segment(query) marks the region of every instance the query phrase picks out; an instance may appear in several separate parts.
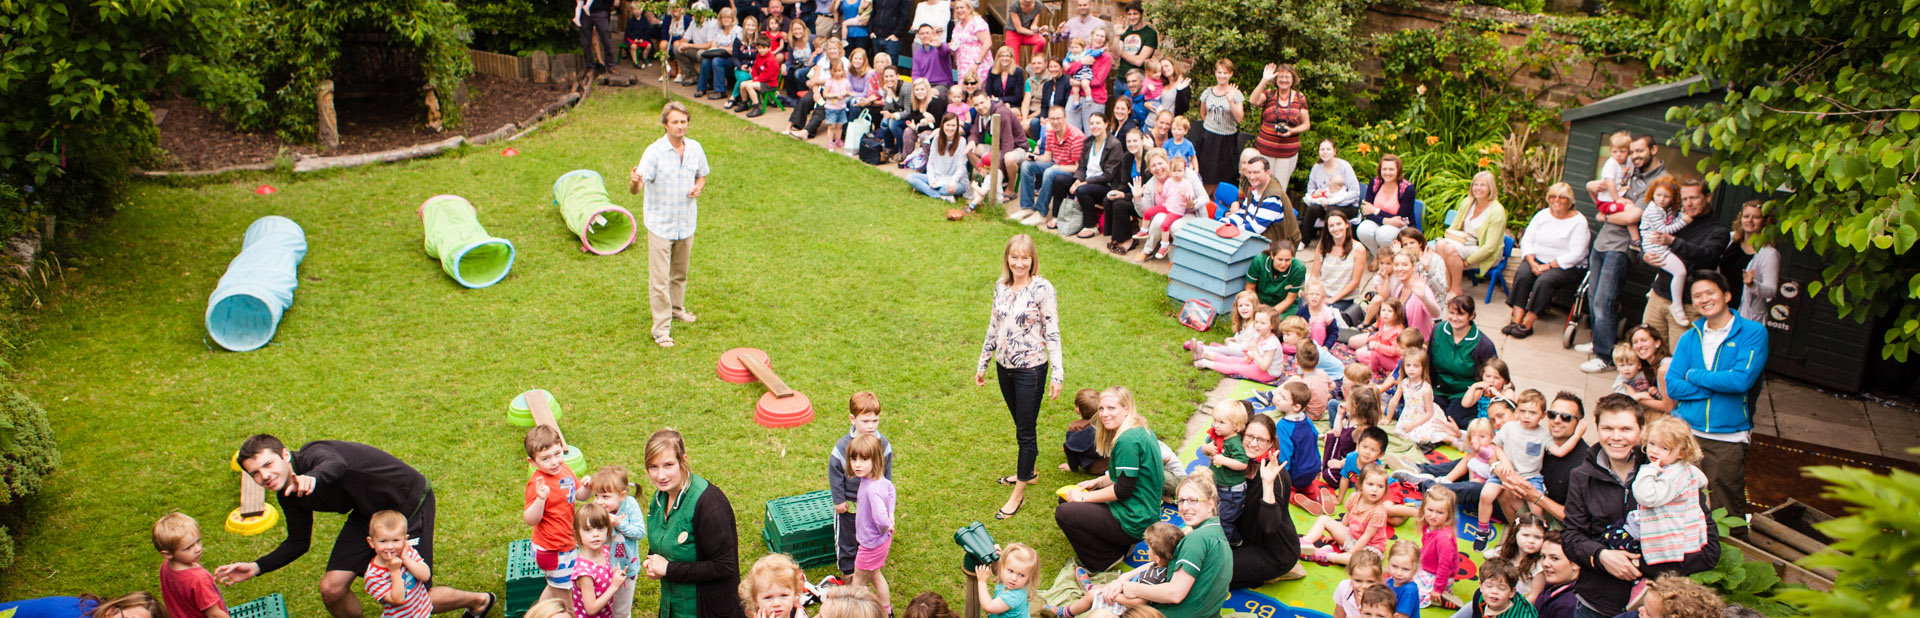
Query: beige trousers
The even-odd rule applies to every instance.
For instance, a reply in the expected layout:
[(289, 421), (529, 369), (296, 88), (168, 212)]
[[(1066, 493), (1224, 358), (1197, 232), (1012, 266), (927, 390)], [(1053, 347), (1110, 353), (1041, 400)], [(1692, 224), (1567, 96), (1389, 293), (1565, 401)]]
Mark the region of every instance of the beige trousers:
[(656, 340), (670, 337), (671, 324), (675, 315), (685, 312), (685, 290), (693, 237), (672, 242), (649, 232), (647, 238), (648, 268), (648, 299), (652, 323), (651, 334)]

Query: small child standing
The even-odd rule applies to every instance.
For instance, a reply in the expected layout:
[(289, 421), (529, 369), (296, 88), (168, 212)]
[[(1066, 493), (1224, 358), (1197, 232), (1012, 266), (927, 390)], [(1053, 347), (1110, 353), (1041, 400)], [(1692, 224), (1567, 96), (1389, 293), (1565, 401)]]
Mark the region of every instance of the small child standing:
[(1242, 400), (1228, 400), (1215, 405), (1212, 415), (1212, 425), (1207, 434), (1207, 441), (1203, 446), (1203, 453), (1210, 458), (1210, 467), (1218, 494), (1218, 514), (1222, 522), (1223, 532), (1230, 544), (1239, 545), (1241, 538), (1234, 524), (1244, 504), (1247, 486), (1246, 475), (1249, 458), (1244, 448), (1242, 436), (1252, 412), (1251, 404)]
[(1687, 320), (1684, 313), (1685, 285), (1687, 277), (1687, 266), (1679, 257), (1673, 254), (1667, 244), (1653, 241), (1654, 234), (1672, 235), (1691, 223), (1692, 219), (1678, 208), (1679, 186), (1672, 176), (1664, 176), (1653, 181), (1648, 189), (1639, 225), (1640, 243), (1646, 261), (1657, 264), (1671, 277), (1670, 294), (1674, 300), (1669, 309), (1671, 317), (1677, 323), (1686, 324)]
[(785, 554), (773, 553), (756, 560), (742, 580), (740, 588), (740, 599), (743, 607), (747, 609), (748, 618), (807, 618), (802, 597), (807, 585), (805, 573), (795, 561)]
[(1420, 570), (1413, 578), (1421, 597), (1421, 607), (1438, 606), (1448, 609), (1458, 609), (1461, 603), (1449, 592), (1458, 570), (1460, 554), (1454, 529), (1457, 498), (1454, 492), (1446, 487), (1434, 486), (1425, 491), (1421, 506), (1419, 532), (1421, 540)]
[(1620, 342), (1614, 348), (1612, 354), (1617, 370), (1617, 375), (1612, 387), (1612, 392), (1631, 396), (1637, 392), (1646, 393), (1653, 389), (1640, 357), (1632, 349), (1631, 344)]
[(1107, 469), (1107, 458), (1098, 452), (1093, 419), (1098, 410), (1099, 393), (1096, 389), (1086, 388), (1078, 391), (1074, 399), (1074, 405), (1079, 418), (1068, 425), (1063, 444), (1066, 461), (1059, 466), (1062, 471), (1075, 471), (1095, 475), (1104, 475)]
[(626, 569), (616, 568), (611, 561), (608, 539), (612, 533), (609, 513), (596, 503), (590, 502), (579, 507), (575, 517), (575, 540), (579, 549), (575, 567), (571, 598), (574, 618), (610, 618), (615, 614), (611, 604), (621, 588), (628, 585)]
[(1698, 444), (1686, 422), (1670, 415), (1654, 421), (1647, 429), (1646, 451), (1650, 461), (1639, 468), (1631, 487), (1638, 506), (1629, 520), (1629, 533), (1637, 532), (1645, 564), (1677, 566), (1686, 554), (1700, 550), (1708, 540), (1712, 528), (1701, 506), (1700, 492), (1706, 485), (1706, 477), (1695, 464), (1703, 457)]
[(886, 612), (892, 613), (888, 583), (882, 571), (890, 551), (895, 529), (896, 494), (894, 484), (881, 473), (887, 445), (876, 435), (865, 435), (852, 439), (847, 454), (848, 474), (861, 479), (857, 495), (856, 534), (859, 547), (856, 558), (853, 585), (860, 587), (872, 585)]
[(431, 570), (422, 557), (408, 542), (407, 518), (397, 511), (387, 510), (375, 513), (368, 521), (368, 542), (375, 554), (365, 572), (365, 591), (382, 604), (382, 618), (429, 618), (434, 608), (426, 582), (431, 581)]
[(883, 447), (881, 474), (884, 478), (891, 479), (891, 444), (878, 429), (882, 409), (876, 395), (870, 391), (860, 391), (849, 397), (850, 432), (838, 439), (830, 453), (827, 472), (830, 493), (834, 502), (837, 564), (843, 578), (850, 578), (855, 570), (855, 564), (860, 548), (856, 532), (855, 513), (863, 477), (848, 474), (850, 461), (849, 450), (852, 441), (862, 436), (872, 436), (879, 439)]
[(1176, 116), (1170, 121), (1169, 136), (1163, 143), (1162, 147), (1167, 153), (1170, 161), (1181, 161), (1183, 166), (1192, 166), (1197, 164), (1197, 151), (1193, 143), (1186, 139), (1191, 127), (1190, 122), (1183, 116)]
[(226, 606), (214, 579), (201, 563), (204, 548), (198, 524), (191, 516), (175, 511), (157, 520), (152, 529), (152, 543), (164, 559), (158, 574), (162, 601), (172, 616), (196, 618), (229, 618)]
[(531, 538), (536, 566), (542, 570), (547, 580), (547, 587), (540, 598), (564, 598), (572, 586), (574, 563), (577, 557), (574, 535), (574, 503), (579, 484), (574, 474), (565, 464), (565, 446), (557, 429), (549, 425), (536, 425), (527, 432), (524, 443), (527, 460), (535, 469), (528, 481), (524, 496), (523, 523), (533, 528)]
[[(1544, 414), (1545, 398), (1538, 390), (1530, 389), (1519, 394), (1515, 420), (1499, 428), (1494, 435), (1495, 465), (1504, 462), (1511, 466), (1517, 476), (1524, 478), (1538, 490), (1545, 492), (1542, 472), (1547, 446), (1552, 439), (1551, 433), (1540, 420)], [(1501, 477), (1491, 476), (1482, 491), (1478, 511), (1481, 521), (1478, 527), (1469, 531), (1475, 536), (1475, 551), (1483, 551), (1494, 535), (1492, 522), (1495, 502), (1502, 491)]]
[(848, 122), (848, 105), (852, 92), (847, 67), (843, 64), (829, 62), (829, 78), (822, 88), (821, 99), (824, 112), (824, 122), (830, 129), (831, 143), (835, 152), (841, 151), (845, 127)]
[[(1335, 606), (1334, 618), (1357, 618), (1362, 615), (1361, 606), (1361, 596), (1363, 592), (1378, 585), (1383, 577), (1383, 565), (1381, 555), (1373, 552), (1361, 552), (1353, 557), (1349, 562), (1346, 570), (1348, 577), (1336, 585), (1333, 595)], [(1390, 615), (1393, 603), (1389, 602), (1386, 614)]]
[(1316, 448), (1319, 433), (1312, 420), (1308, 417), (1307, 410), (1314, 395), (1305, 383), (1296, 380), (1285, 383), (1275, 394), (1274, 403), (1280, 417), (1276, 420), (1275, 435), (1276, 458), (1285, 464), (1290, 477), (1290, 485), (1299, 494), (1308, 495), (1311, 486), (1320, 473), (1322, 464)]
[(1394, 613), (1397, 618), (1406, 618), (1417, 616), (1421, 606), (1418, 587), (1414, 581), (1418, 568), (1418, 548), (1410, 541), (1401, 540), (1394, 543), (1385, 553), (1386, 572), (1387, 577), (1383, 584), (1394, 592), (1396, 599)]
[(646, 537), (645, 516), (636, 499), (631, 496), (627, 470), (620, 466), (603, 466), (587, 479), (594, 496), (593, 500), (608, 516), (610, 527), (607, 544), (613, 569), (625, 572), (625, 581), (618, 588), (611, 607), (612, 618), (628, 618), (631, 614), (633, 588), (640, 574), (643, 555), (639, 551), (638, 542)]
[[(1034, 596), (1039, 573), (1039, 562), (1036, 550), (1022, 543), (1011, 543), (1001, 551), (1001, 559), (992, 566), (980, 565), (976, 567), (975, 576), (981, 607), (991, 618), (1029, 618), (1031, 600)], [(997, 582), (990, 591), (987, 584), (997, 578)]]

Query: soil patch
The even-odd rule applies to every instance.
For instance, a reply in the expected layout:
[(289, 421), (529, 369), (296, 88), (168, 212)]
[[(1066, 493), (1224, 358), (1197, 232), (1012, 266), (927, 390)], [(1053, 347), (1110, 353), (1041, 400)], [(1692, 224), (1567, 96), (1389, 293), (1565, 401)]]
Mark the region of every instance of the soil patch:
[(154, 169), (171, 171), (212, 169), (226, 166), (271, 161), (283, 148), (291, 155), (345, 155), (377, 152), (444, 140), (451, 135), (476, 136), (492, 132), (507, 124), (520, 122), (566, 94), (543, 85), (476, 74), (468, 80), (469, 102), (464, 111), (464, 125), (458, 130), (435, 133), (424, 126), (425, 112), (415, 104), (397, 105), (390, 99), (369, 99), (335, 102), (339, 121), (340, 145), (328, 152), (313, 144), (289, 144), (270, 134), (239, 131), (189, 97), (148, 101), (151, 108), (168, 110), (160, 126), (160, 145), (166, 154)]

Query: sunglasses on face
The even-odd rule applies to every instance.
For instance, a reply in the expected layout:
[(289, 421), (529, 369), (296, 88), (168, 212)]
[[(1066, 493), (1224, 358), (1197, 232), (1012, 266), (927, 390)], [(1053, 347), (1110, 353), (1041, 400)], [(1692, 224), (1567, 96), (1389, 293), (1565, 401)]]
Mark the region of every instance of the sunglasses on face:
[(1551, 419), (1570, 423), (1578, 421), (1580, 417), (1576, 416), (1576, 415), (1553, 411), (1549, 411), (1549, 415)]

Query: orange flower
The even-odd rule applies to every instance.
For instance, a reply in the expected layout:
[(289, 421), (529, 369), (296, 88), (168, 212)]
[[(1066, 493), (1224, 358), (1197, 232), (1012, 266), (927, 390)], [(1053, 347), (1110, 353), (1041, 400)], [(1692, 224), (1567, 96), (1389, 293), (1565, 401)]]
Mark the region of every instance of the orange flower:
[(1393, 134), (1387, 135), (1387, 141), (1396, 141), (1398, 137), (1397, 133)]
[(1504, 150), (1503, 145), (1497, 144), (1491, 146), (1492, 153), (1497, 154), (1503, 154)]
[(1357, 152), (1364, 154), (1369, 153), (1373, 150), (1372, 146), (1364, 142), (1362, 142), (1357, 145)]
[(1489, 148), (1485, 146), (1481, 146), (1483, 147), (1478, 148), (1478, 152), (1483, 155), (1490, 154)]
[(1440, 139), (1438, 136), (1430, 135), (1426, 139), (1427, 145), (1431, 146), (1439, 144)]
[(1490, 159), (1486, 157), (1482, 157), (1478, 159), (1478, 167), (1488, 167), (1491, 163)]

